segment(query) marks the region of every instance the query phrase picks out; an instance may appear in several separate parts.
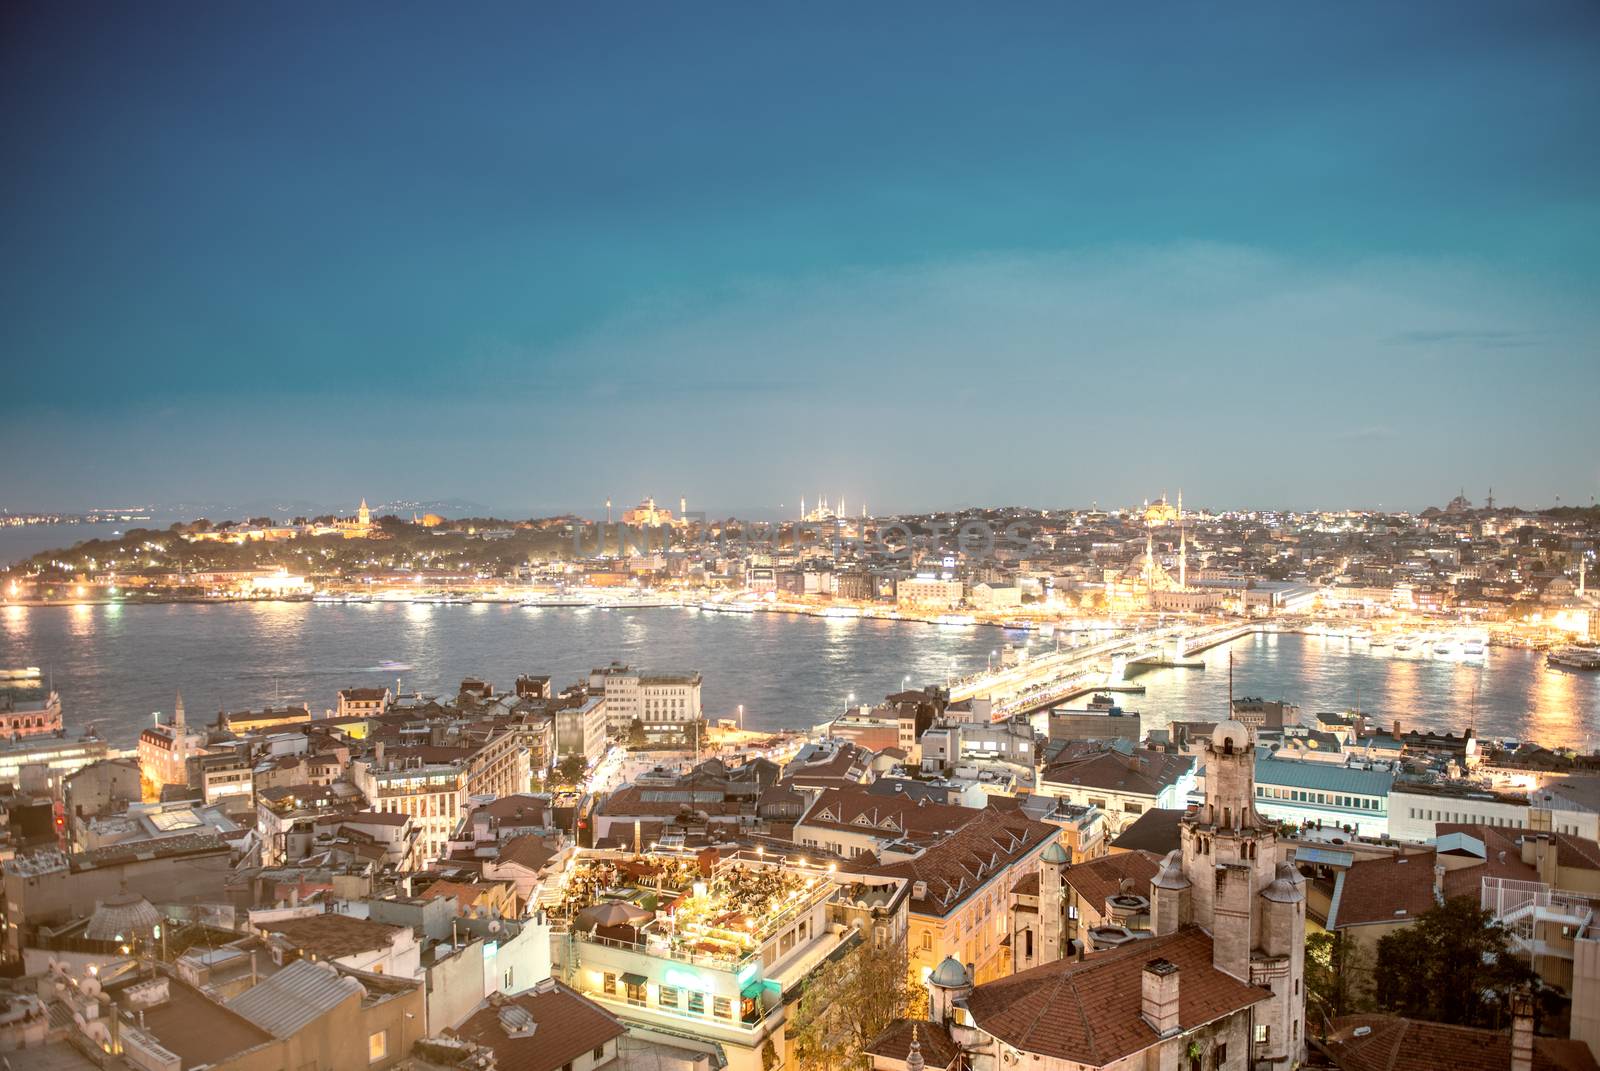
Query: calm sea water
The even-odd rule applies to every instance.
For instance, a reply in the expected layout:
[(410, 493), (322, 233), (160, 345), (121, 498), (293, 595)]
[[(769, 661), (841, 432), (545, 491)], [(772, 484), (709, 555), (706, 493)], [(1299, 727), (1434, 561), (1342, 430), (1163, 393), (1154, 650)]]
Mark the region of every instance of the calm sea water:
[(0, 526), (0, 566), (10, 565), (44, 551), (70, 547), (86, 540), (118, 538), (127, 528), (165, 528), (170, 521), (150, 521), (146, 522), (52, 525)]
[[(246, 604), (0, 608), (0, 666), (38, 665), (52, 675), (71, 728), (96, 720), (104, 736), (128, 741), (155, 711), (169, 713), (180, 688), (191, 719), (214, 718), (216, 711), (307, 700), (316, 712), (334, 705), (337, 688), (355, 685), (387, 685), (451, 695), (463, 676), (480, 676), (507, 688), (518, 673), (548, 673), (563, 685), (614, 659), (656, 669), (699, 669), (705, 676), (704, 701), (708, 716), (730, 716), (741, 703), (750, 728), (806, 727), (841, 712), (853, 692), (862, 702), (882, 695), (981, 667), (1005, 637), (995, 629), (951, 629), (917, 623), (837, 620), (774, 614), (732, 615), (663, 608), (607, 611), (478, 604), (458, 606), (410, 604), (330, 605)], [(1147, 729), (1174, 719), (1216, 719), (1227, 712), (1228, 656), (1232, 652), (1235, 694), (1290, 698), (1309, 711), (1353, 708), (1416, 726), (1459, 729), (1475, 722), (1481, 735), (1578, 746), (1600, 742), (1600, 675), (1550, 670), (1536, 653), (1492, 649), (1483, 664), (1412, 661), (1368, 654), (1363, 645), (1311, 637), (1260, 634), (1206, 653), (1207, 670), (1157, 670), (1138, 678), (1148, 691), (1123, 701), (1144, 714)]]

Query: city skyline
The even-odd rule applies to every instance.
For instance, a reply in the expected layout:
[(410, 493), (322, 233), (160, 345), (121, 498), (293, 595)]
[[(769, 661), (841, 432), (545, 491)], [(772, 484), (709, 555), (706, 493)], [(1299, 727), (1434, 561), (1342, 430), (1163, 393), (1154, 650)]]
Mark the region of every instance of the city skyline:
[(113, 501), (458, 497), (525, 514), (684, 496), (714, 513), (790, 509), (808, 486), (890, 514), (985, 503), (1123, 505), (1182, 487), (1197, 506), (1423, 509), (1457, 493), (1526, 506), (1587, 505), (1600, 487), (1600, 457), (1586, 400), (1600, 346), (1595, 46), (1600, 15), (1592, 5), (1432, 5), (1294, 11), (1263, 5), (1216, 16), (1175, 6), (1133, 14), (1029, 7), (988, 18), (950, 8), (754, 12), (734, 6), (621, 13), (482, 8), (476, 21), (356, 5), (337, 12), (17, 9), (0, 38), (0, 84), (9, 94), (4, 222), (13, 285), (0, 289), (0, 348), (9, 374), (0, 507), (73, 510)]

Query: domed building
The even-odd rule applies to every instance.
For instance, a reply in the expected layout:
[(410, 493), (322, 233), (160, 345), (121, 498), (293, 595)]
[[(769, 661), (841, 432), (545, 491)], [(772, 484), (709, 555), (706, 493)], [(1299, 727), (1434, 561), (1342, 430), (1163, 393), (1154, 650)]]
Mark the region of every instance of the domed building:
[(129, 944), (149, 942), (156, 939), (162, 916), (149, 901), (138, 895), (124, 894), (98, 903), (84, 931), (84, 938), (95, 941), (120, 942)]

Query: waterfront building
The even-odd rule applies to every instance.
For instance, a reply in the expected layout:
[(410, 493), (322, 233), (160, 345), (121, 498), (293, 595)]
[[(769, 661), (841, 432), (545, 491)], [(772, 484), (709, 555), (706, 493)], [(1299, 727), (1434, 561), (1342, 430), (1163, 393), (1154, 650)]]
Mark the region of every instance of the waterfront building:
[(961, 604), (964, 592), (962, 581), (928, 576), (903, 577), (896, 582), (895, 591), (897, 606), (910, 609), (954, 610)]
[(608, 667), (590, 670), (589, 693), (605, 696), (608, 727), (612, 735), (625, 735), (636, 720), (644, 726), (646, 733), (680, 735), (703, 716), (701, 704), (702, 676), (697, 672), (647, 672), (615, 662)]
[(186, 724), (182, 697), (180, 692), (177, 696), (172, 722), (168, 723), (157, 722), (141, 731), (137, 748), (142, 776), (145, 782), (147, 795), (158, 796), (162, 788), (168, 785), (188, 786), (188, 759), (203, 752), (205, 744), (204, 734), (190, 732)]
[(390, 691), (386, 688), (372, 688), (351, 687), (338, 690), (337, 695), (338, 704), (336, 713), (338, 717), (361, 717), (381, 715), (386, 711), (392, 698)]
[(63, 725), (60, 695), (52, 690), (43, 700), (28, 702), (19, 702), (11, 692), (0, 693), (0, 733), (14, 740), (34, 736), (54, 735), (62, 731)]

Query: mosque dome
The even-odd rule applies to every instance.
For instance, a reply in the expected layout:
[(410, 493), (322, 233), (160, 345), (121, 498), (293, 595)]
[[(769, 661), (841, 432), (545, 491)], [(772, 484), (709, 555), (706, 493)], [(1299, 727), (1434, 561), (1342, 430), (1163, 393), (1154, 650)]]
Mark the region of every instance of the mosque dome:
[(1242, 751), (1250, 744), (1250, 729), (1241, 722), (1231, 719), (1218, 724), (1212, 733), (1212, 745), (1215, 750), (1231, 750), (1237, 752)]
[(111, 941), (141, 939), (147, 940), (153, 937), (155, 928), (163, 920), (160, 914), (145, 898), (135, 895), (123, 895), (103, 901), (96, 908), (84, 932), (84, 937), (90, 940)]
[(1043, 863), (1054, 865), (1066, 864), (1070, 862), (1070, 858), (1058, 840), (1052, 840), (1042, 853), (1040, 858)]
[(929, 982), (942, 988), (951, 989), (965, 988), (971, 984), (966, 970), (961, 963), (952, 956), (947, 956), (929, 976)]

